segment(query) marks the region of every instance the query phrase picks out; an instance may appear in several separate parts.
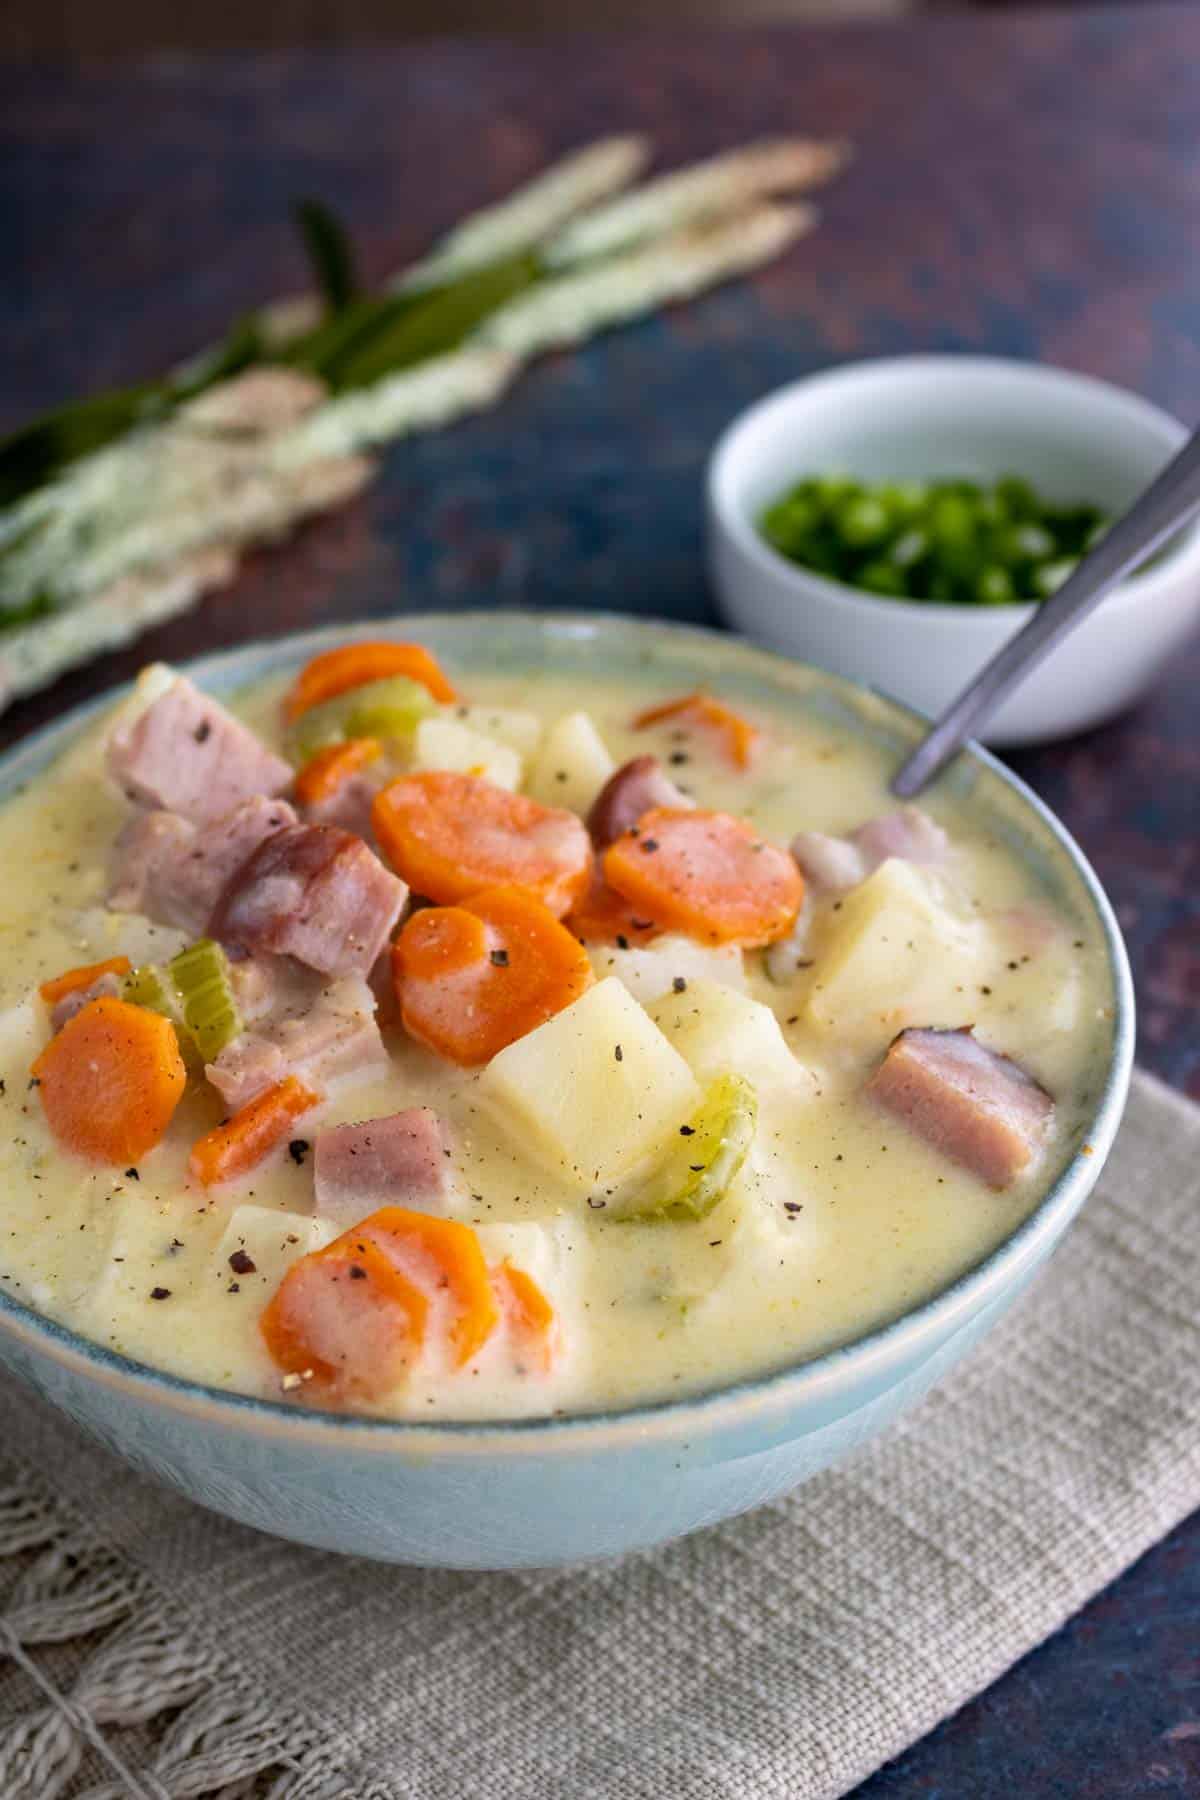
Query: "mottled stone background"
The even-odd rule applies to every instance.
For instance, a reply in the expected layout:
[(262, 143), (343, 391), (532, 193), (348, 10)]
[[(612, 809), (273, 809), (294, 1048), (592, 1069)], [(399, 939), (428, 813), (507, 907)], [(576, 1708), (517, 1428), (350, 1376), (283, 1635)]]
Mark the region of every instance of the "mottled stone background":
[[(173, 657), (292, 627), (413, 607), (591, 606), (712, 620), (700, 557), (700, 475), (707, 450), (730, 414), (781, 380), (840, 358), (913, 349), (982, 350), (1051, 360), (1124, 381), (1195, 422), (1200, 403), (1200, 12), (1147, 5), (1087, 12), (932, 18), (901, 26), (588, 39), (527, 46), (472, 42), (387, 51), (160, 58), (140, 65), (0, 69), (0, 426), (83, 388), (145, 375), (213, 337), (240, 310), (302, 281), (286, 211), (296, 193), (319, 193), (347, 216), (373, 276), (419, 252), (433, 231), (589, 134), (634, 125), (651, 130), (668, 161), (778, 129), (850, 134), (860, 148), (856, 165), (827, 197), (823, 229), (758, 278), (536, 368), (495, 413), (391, 450), (382, 479), (354, 506), (251, 561), (237, 585), (125, 656), (106, 658), (0, 721), (3, 743), (157, 655)], [(861, 1790), (871, 1800), (991, 1800), (1200, 1795), (1200, 1522), (1193, 1520), (1000, 1684)], [(1195, 641), (1136, 712), (1101, 732), (1012, 760), (1079, 836), (1113, 895), (1129, 938), (1142, 1004), (1141, 1059), (1200, 1098), (1200, 643)]]

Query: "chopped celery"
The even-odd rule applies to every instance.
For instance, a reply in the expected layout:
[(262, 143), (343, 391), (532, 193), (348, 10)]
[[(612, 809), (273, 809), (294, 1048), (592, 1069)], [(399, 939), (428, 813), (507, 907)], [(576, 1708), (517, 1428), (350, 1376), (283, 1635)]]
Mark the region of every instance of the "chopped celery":
[(296, 767), (301, 767), (321, 750), (350, 739), (370, 737), (386, 741), (408, 740), (421, 720), (436, 711), (436, 703), (427, 689), (420, 683), (403, 676), (393, 676), (365, 684), (313, 707), (301, 715), (288, 732), (286, 751)]
[(157, 1012), (178, 1024), (180, 1017), (174, 991), (161, 968), (153, 963), (135, 967), (125, 979), (123, 997), (130, 1003)]
[(242, 1021), (232, 987), (226, 955), (221, 946), (210, 939), (200, 939), (176, 955), (167, 966), (167, 975), (176, 992), (184, 1026), (203, 1060), (209, 1063), (242, 1031)]
[(619, 1215), (622, 1220), (698, 1220), (704, 1218), (724, 1197), (748, 1154), (757, 1124), (757, 1099), (754, 1088), (741, 1076), (723, 1074), (711, 1083), (700, 1106), (671, 1147), (667, 1157)]

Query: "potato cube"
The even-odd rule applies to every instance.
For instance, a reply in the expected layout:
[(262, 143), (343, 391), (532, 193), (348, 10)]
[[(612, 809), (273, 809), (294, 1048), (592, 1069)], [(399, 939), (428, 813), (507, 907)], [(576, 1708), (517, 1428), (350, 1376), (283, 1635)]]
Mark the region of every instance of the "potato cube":
[(415, 769), (447, 770), (481, 776), (500, 786), (513, 790), (520, 786), (523, 772), (522, 758), (516, 750), (456, 719), (440, 715), (423, 719), (417, 727), (413, 763)]
[(531, 770), (528, 785), (529, 794), (543, 804), (564, 807), (583, 815), (587, 813), (600, 790), (614, 772), (616, 766), (588, 713), (577, 711), (559, 719), (549, 730)]
[[(234, 1207), (203, 1279), (226, 1288), (232, 1279), (261, 1292), (264, 1300), (274, 1293), (287, 1269), (300, 1256), (322, 1247), (337, 1235), (337, 1227), (327, 1219), (273, 1207), (247, 1203)], [(254, 1270), (237, 1269), (229, 1258), (253, 1262)]]
[(536, 715), (528, 711), (482, 704), (476, 705), (454, 704), (443, 709), (439, 717), (456, 720), (469, 728), (514, 750), (526, 761), (536, 753), (542, 737), (543, 727)]
[(815, 963), (806, 1011), (810, 1023), (843, 1037), (892, 1035), (906, 1025), (952, 1026), (969, 1022), (981, 977), (986, 981), (988, 938), (983, 925), (955, 917), (940, 900), (928, 876), (908, 862), (889, 860), (818, 920), (811, 953)]
[(617, 976), (644, 1007), (672, 990), (677, 981), (709, 980), (743, 991), (746, 983), (742, 950), (736, 945), (705, 946), (678, 934), (666, 934), (646, 946), (623, 948), (618, 945), (597, 944), (588, 946), (588, 954), (598, 977)]
[(478, 1093), (512, 1136), (583, 1190), (612, 1185), (627, 1176), (659, 1150), (699, 1101), (699, 1089), (687, 1065), (617, 978), (609, 978), (596, 985), (570, 1006), (499, 1053), (481, 1074)]
[(648, 1007), (651, 1017), (689, 1065), (699, 1081), (706, 1082), (722, 1072), (741, 1074), (757, 1089), (811, 1081), (807, 1071), (789, 1049), (773, 1011), (746, 994), (707, 979), (690, 981), (682, 993), (668, 992)]

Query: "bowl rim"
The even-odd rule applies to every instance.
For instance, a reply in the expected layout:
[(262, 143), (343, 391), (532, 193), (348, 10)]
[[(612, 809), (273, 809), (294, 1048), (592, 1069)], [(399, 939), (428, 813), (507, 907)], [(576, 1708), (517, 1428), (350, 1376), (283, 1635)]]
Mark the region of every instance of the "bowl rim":
[[(813, 1356), (692, 1393), (628, 1406), (548, 1415), (427, 1421), (328, 1412), (193, 1381), (115, 1351), (0, 1290), (0, 1330), (97, 1384), (193, 1418), (335, 1450), (340, 1446), (411, 1455), (589, 1449), (665, 1433), (682, 1437), (827, 1397), (858, 1388), (903, 1350), (904, 1341), (933, 1336), (941, 1343), (1034, 1266), (1070, 1222), (1096, 1183), (1121, 1121), (1133, 1065), (1136, 1005), (1127, 954), (1111, 903), (1082, 851), (1049, 807), (996, 757), (974, 741), (963, 752), (996, 776), (1035, 815), (1070, 863), (1100, 928), (1114, 994), (1111, 1057), (1081, 1144), (1025, 1220), (993, 1250), (914, 1308)], [(923, 714), (866, 685), (709, 627), (610, 612), (506, 611), (501, 616), (550, 640), (633, 632), (647, 639), (735, 650), (744, 665), (778, 681), (781, 668), (854, 696), (871, 695), (901, 724), (927, 725)], [(459, 612), (395, 614), (262, 639), (172, 665), (202, 684), (215, 679), (221, 692), (237, 691), (239, 666), (271, 654), (281, 669), (337, 644), (365, 638), (496, 623), (496, 611), (465, 609)], [(64, 750), (79, 732), (132, 691), (126, 681), (53, 719), (0, 755), (0, 781), (11, 793), (24, 761), (40, 766)], [(246, 671), (245, 682), (261, 679), (264, 671)]]
[[(764, 393), (729, 421), (712, 447), (704, 476), (709, 517), (759, 573), (793, 585), (798, 599), (820, 599), (841, 605), (864, 622), (890, 619), (899, 624), (936, 626), (989, 638), (1003, 638), (1033, 617), (1041, 603), (1026, 601), (987, 606), (874, 595), (790, 560), (765, 540), (754, 521), (729, 494), (730, 466), (749, 440), (771, 429), (778, 416), (839, 385), (869, 387), (876, 378), (940, 376), (952, 371), (962, 378), (980, 377), (986, 382), (1022, 380), (1030, 385), (1057, 388), (1061, 395), (1100, 401), (1158, 431), (1165, 448), (1174, 454), (1188, 438), (1188, 428), (1166, 409), (1124, 387), (1095, 376), (1047, 364), (1015, 358), (945, 352), (854, 359), (789, 381)], [(1160, 586), (1171, 584), (1191, 560), (1200, 561), (1200, 521), (1183, 526), (1172, 544), (1147, 571), (1125, 577), (1105, 599), (1104, 610), (1146, 604)]]

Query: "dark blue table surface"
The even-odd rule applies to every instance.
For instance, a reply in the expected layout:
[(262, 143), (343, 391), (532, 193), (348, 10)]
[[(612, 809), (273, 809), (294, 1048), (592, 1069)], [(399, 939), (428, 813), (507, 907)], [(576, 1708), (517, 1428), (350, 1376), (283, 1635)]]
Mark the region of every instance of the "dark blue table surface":
[[(779, 129), (851, 135), (860, 148), (855, 167), (827, 197), (823, 229), (759, 277), (537, 367), (496, 412), (390, 450), (382, 479), (356, 504), (248, 563), (237, 585), (124, 655), (105, 658), (0, 720), (1, 744), (141, 663), (340, 617), (464, 605), (600, 607), (712, 620), (701, 560), (700, 475), (707, 450), (729, 415), (782, 379), (848, 356), (925, 348), (979, 350), (1053, 360), (1129, 383), (1193, 422), (1200, 411), (1200, 14), (1182, 8), (1143, 7), (926, 19), (895, 26), (630, 36), (551, 44), (441, 43), (407, 49), (159, 59), (130, 66), (0, 68), (0, 427), (80, 390), (151, 373), (212, 337), (246, 305), (296, 288), (303, 276), (285, 219), (293, 195), (318, 192), (348, 216), (372, 276), (403, 263), (442, 226), (589, 134), (634, 126), (651, 131), (669, 160)], [(1192, 1519), (994, 1687), (859, 1790), (864, 1800), (1012, 1800), (1013, 1795), (1098, 1800), (1200, 1794), (1200, 1519)], [(1200, 1098), (1200, 643), (1192, 643), (1141, 707), (1111, 728), (1012, 760), (1075, 830), (1113, 894), (1129, 938), (1142, 1004), (1141, 1060)]]

